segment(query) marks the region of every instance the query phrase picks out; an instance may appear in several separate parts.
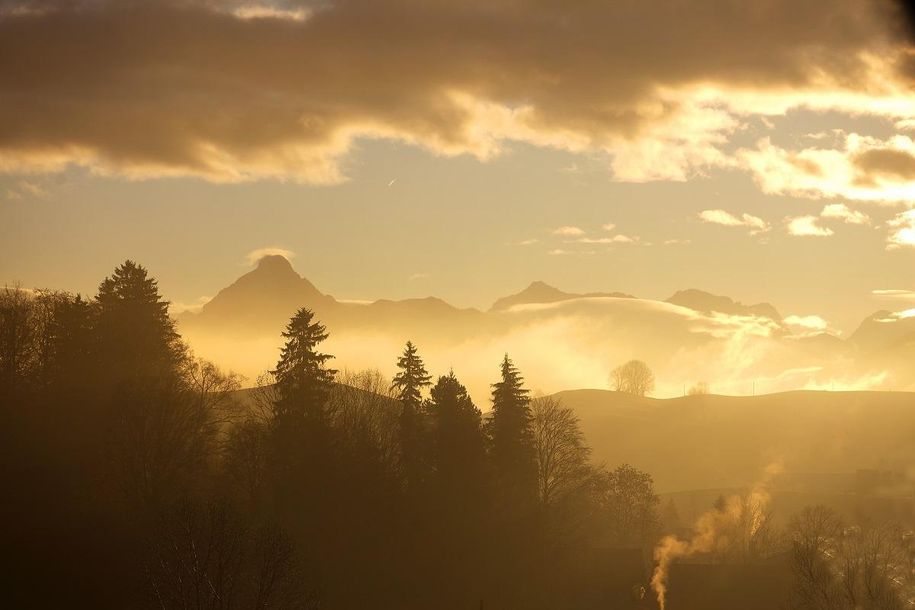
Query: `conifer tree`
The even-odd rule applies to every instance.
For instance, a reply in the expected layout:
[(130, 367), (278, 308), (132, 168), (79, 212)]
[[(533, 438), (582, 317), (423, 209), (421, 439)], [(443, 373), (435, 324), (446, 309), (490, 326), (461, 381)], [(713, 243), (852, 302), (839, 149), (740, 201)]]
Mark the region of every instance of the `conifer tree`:
[(98, 294), (95, 299), (96, 309), (95, 329), (96, 347), (100, 365), (104, 366), (107, 374), (114, 374), (120, 382), (125, 375), (134, 378), (150, 376), (162, 377), (176, 374), (178, 366), (185, 355), (185, 349), (168, 314), (168, 304), (159, 294), (156, 280), (148, 276), (147, 269), (128, 259), (100, 284)]
[(402, 357), (398, 358), (397, 366), (400, 370), (393, 379), (392, 388), (396, 393), (397, 399), (403, 403), (404, 407), (408, 408), (415, 412), (419, 412), (422, 402), (421, 392), (423, 388), (431, 385), (431, 377), (426, 370), (422, 359), (418, 354), (417, 348), (411, 341), (407, 341)]
[(408, 340), (402, 355), (398, 358), (397, 366), (400, 370), (393, 379), (392, 388), (402, 405), (399, 423), (400, 444), (403, 473), (408, 487), (416, 488), (424, 477), (424, 442), (422, 412), (422, 388), (431, 385), (431, 377), (427, 371), (415, 345)]
[(466, 389), (451, 370), (447, 376), (441, 376), (431, 390), (427, 409), (432, 419), (433, 425), (434, 462), (437, 478), (441, 484), (456, 488), (465, 487), (461, 491), (466, 492), (467, 484), (471, 481), (478, 481), (483, 477), (482, 470), (485, 446), (481, 425), (481, 413), (474, 404)]
[(523, 387), (523, 378), (506, 353), (501, 365), (501, 380), (492, 385), (492, 415), (488, 425), (492, 461), (503, 488), (510, 493), (516, 492), (523, 496), (533, 496), (536, 492), (536, 467), (529, 391)]
[(278, 425), (289, 425), (296, 426), (305, 422), (323, 422), (326, 414), (325, 407), (337, 371), (326, 367), (326, 362), (334, 357), (318, 352), (316, 347), (328, 337), (325, 327), (314, 320), (314, 312), (303, 307), (292, 317), (282, 335), (286, 341), (276, 368), (272, 372), (276, 382), (277, 399), (274, 403), (274, 415)]
[(206, 466), (206, 452), (213, 430), (208, 412), (189, 401), (184, 373), (189, 356), (168, 313), (168, 303), (159, 294), (157, 283), (140, 264), (127, 260), (101, 283), (93, 304), (90, 357), (92, 369), (86, 374), (90, 379), (89, 387), (96, 388), (100, 422), (97, 442), (104, 446), (113, 480), (126, 494), (151, 502), (159, 502), (193, 485), (193, 480)]

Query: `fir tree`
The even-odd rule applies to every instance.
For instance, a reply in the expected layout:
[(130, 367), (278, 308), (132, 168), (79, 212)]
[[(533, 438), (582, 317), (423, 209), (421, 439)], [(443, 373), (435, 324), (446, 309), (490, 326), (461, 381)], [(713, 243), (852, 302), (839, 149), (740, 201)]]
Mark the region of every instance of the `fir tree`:
[(466, 390), (451, 370), (447, 376), (441, 376), (431, 390), (427, 409), (432, 419), (433, 425), (434, 461), (437, 477), (441, 484), (457, 487), (466, 487), (469, 481), (463, 479), (479, 480), (484, 476), (481, 472), (485, 446), (481, 426), (481, 414)]
[(416, 488), (425, 477), (424, 453), (425, 453), (422, 414), (422, 388), (431, 385), (431, 377), (426, 370), (415, 345), (408, 341), (402, 355), (398, 360), (397, 365), (400, 370), (395, 376), (391, 388), (402, 405), (399, 423), (400, 446), (403, 473), (407, 487)]
[(168, 314), (168, 304), (159, 294), (156, 280), (148, 276), (147, 269), (128, 259), (100, 284), (98, 294), (95, 299), (96, 310), (95, 329), (96, 350), (107, 375), (113, 374), (122, 382), (124, 376), (135, 378), (152, 375), (160, 378), (176, 374), (178, 366), (186, 355), (184, 347)]
[(292, 318), (281, 336), (286, 340), (276, 369), (270, 372), (275, 376), (277, 399), (274, 403), (274, 415), (279, 425), (289, 424), (294, 425), (309, 421), (324, 421), (325, 407), (337, 370), (326, 368), (326, 362), (334, 357), (316, 350), (317, 346), (328, 337), (325, 327), (316, 321), (312, 311), (302, 307)]
[(431, 385), (431, 377), (426, 370), (422, 359), (418, 354), (417, 347), (409, 340), (406, 345), (402, 356), (398, 358), (397, 366), (400, 370), (393, 379), (392, 388), (396, 393), (397, 398), (405, 407), (415, 412), (419, 412), (422, 402), (421, 392), (423, 388)]
[(517, 492), (524, 496), (534, 496), (536, 492), (536, 467), (529, 393), (523, 386), (523, 378), (506, 353), (501, 365), (501, 380), (493, 385), (492, 398), (493, 406), (491, 419), (488, 424), (492, 461), (504, 489), (510, 493)]

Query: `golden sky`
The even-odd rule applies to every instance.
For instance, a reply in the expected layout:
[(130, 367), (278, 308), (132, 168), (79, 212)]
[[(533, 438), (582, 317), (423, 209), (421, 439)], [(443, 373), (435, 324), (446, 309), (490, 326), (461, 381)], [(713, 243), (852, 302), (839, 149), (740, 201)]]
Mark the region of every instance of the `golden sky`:
[(661, 299), (680, 289), (695, 286), (747, 302), (772, 301), (784, 315), (816, 316), (845, 333), (876, 309), (902, 310), (915, 304), (915, 50), (900, 4), (886, 0), (658, 0), (551, 0), (382, 0), (255, 2), (104, 0), (0, 1), (0, 281), (88, 291), (124, 257), (139, 259), (157, 276), (167, 297), (184, 306), (196, 305), (246, 270), (248, 253), (269, 247), (290, 251), (300, 272), (337, 298), (396, 298), (434, 294), (458, 305), (482, 307), (538, 278), (575, 291), (615, 290)]

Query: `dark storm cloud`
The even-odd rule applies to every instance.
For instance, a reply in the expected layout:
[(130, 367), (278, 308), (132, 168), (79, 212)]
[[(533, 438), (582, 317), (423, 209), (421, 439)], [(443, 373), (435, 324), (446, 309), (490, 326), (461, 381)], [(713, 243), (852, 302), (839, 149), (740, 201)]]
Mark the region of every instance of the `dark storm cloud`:
[(454, 2), (442, 0), (363, 0), (255, 5), (246, 2), (73, 0), (53, 2), (4, 2), (0, 9), (0, 171), (53, 170), (70, 163), (138, 175), (193, 174), (228, 180), (270, 175), (320, 182), (340, 179), (336, 161), (354, 137), (395, 137), (447, 153), (493, 154), (501, 139), (521, 139), (554, 146), (609, 148), (613, 142), (636, 140), (683, 111), (683, 103), (662, 91), (705, 84), (727, 89), (778, 91), (823, 87), (852, 91), (867, 79), (871, 65), (861, 59), (862, 50), (885, 56), (899, 45), (893, 3), (867, 0), (810, 0), (596, 1), (523, 0)]

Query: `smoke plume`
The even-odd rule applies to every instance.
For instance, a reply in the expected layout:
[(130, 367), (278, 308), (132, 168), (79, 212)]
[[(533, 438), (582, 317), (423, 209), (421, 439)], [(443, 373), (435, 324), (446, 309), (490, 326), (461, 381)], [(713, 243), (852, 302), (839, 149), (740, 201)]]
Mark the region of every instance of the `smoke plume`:
[[(748, 545), (763, 525), (767, 515), (766, 510), (772, 500), (769, 489), (773, 477), (781, 472), (783, 466), (777, 462), (765, 467), (763, 479), (755, 484), (747, 495), (736, 494), (727, 498), (722, 506), (716, 506), (699, 517), (693, 527), (693, 536), (688, 540), (682, 540), (672, 535), (666, 536), (659, 542), (654, 551), (654, 558), (657, 564), (651, 579), (651, 585), (656, 594), (661, 610), (665, 610), (666, 606), (670, 568), (674, 561), (699, 554), (707, 554), (723, 550), (727, 545), (739, 544)], [(734, 532), (740, 532), (744, 534), (741, 540), (735, 540)]]

